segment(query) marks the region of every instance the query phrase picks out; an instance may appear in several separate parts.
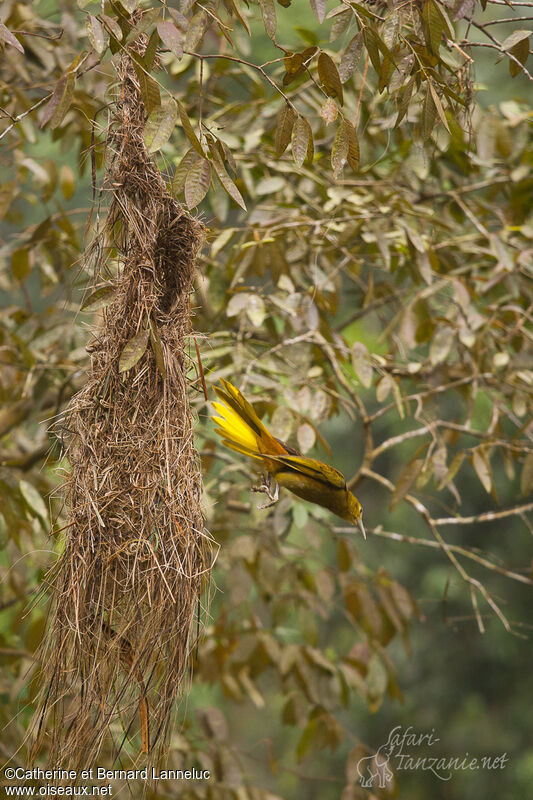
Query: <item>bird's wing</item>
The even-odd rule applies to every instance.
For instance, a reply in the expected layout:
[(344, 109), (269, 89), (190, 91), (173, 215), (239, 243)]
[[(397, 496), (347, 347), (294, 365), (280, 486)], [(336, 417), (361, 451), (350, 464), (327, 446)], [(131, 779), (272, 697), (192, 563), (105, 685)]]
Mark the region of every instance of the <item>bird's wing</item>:
[(346, 488), (346, 482), (342, 473), (336, 469), (316, 459), (301, 456), (283, 455), (269, 455), (269, 458), (311, 478), (326, 485), (341, 489)]

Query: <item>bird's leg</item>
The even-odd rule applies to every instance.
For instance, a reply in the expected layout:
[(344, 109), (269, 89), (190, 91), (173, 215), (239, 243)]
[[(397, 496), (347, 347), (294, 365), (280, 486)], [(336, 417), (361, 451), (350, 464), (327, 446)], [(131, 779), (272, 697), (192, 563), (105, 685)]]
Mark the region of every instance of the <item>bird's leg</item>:
[(252, 487), (252, 491), (266, 494), (270, 501), (269, 503), (257, 507), (263, 509), (273, 506), (279, 500), (279, 486), (276, 481), (274, 491), (272, 494), (271, 483), (271, 476), (267, 474), (262, 476), (263, 482), (259, 487)]
[(257, 506), (260, 509), (264, 509), (269, 508), (276, 504), (279, 498), (279, 486), (276, 481), (274, 493), (271, 493), (270, 488), (266, 494), (270, 498), (270, 502), (262, 505)]

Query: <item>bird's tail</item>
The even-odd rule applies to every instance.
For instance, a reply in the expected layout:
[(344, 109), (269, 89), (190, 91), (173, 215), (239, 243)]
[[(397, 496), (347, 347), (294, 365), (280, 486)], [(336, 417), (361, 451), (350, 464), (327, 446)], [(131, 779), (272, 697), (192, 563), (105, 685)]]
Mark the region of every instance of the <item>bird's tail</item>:
[(236, 451), (255, 458), (262, 458), (262, 454), (286, 454), (286, 450), (282, 446), (269, 432), (258, 417), (250, 403), (246, 400), (240, 391), (226, 380), (221, 379), (222, 388), (214, 387), (215, 393), (221, 402), (214, 402), (213, 406), (219, 415), (213, 418), (217, 431), (223, 438), (223, 443), (228, 447)]

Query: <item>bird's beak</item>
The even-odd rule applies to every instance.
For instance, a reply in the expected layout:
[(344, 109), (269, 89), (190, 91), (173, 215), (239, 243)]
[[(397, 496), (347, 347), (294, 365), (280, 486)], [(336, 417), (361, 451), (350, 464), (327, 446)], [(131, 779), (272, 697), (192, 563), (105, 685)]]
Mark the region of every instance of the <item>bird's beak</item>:
[(362, 517), (359, 517), (357, 524), (362, 534), (364, 539), (366, 540), (366, 534), (362, 519)]

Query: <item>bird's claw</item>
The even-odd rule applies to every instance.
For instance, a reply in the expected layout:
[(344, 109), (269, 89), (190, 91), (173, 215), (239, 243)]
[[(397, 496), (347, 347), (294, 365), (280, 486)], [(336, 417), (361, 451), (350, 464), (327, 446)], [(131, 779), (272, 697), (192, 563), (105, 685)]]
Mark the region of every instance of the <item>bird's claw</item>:
[(273, 494), (271, 488), (270, 476), (263, 476), (263, 482), (260, 486), (256, 487), (252, 487), (252, 492), (264, 493), (269, 498), (270, 502), (262, 505), (257, 506), (260, 509), (266, 509), (276, 504), (279, 498), (279, 486), (276, 482), (275, 487)]

